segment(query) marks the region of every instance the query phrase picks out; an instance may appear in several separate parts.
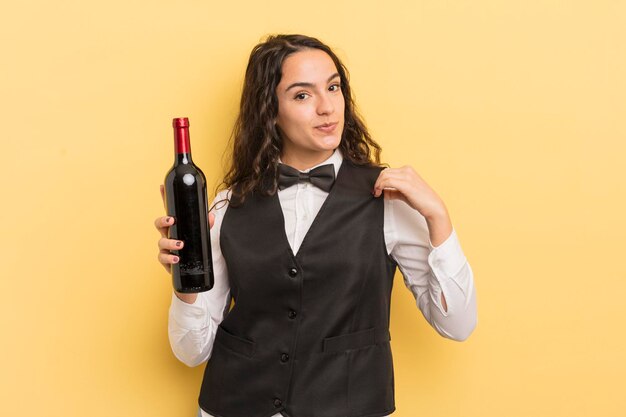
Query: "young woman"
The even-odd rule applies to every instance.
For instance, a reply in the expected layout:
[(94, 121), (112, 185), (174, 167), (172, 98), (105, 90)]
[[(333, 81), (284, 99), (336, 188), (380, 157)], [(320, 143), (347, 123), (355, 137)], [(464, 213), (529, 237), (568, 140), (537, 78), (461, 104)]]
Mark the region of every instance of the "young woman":
[[(169, 337), (174, 354), (190, 367), (207, 362), (199, 399), (199, 416), (242, 417), (385, 417), (395, 411), (393, 366), (389, 328), (391, 292), (395, 270), (399, 268), (424, 317), (443, 337), (464, 341), (475, 328), (477, 317), (473, 273), (464, 255), (444, 203), (412, 167), (384, 168), (379, 164), (380, 149), (356, 112), (345, 67), (330, 48), (315, 38), (299, 35), (272, 35), (253, 49), (246, 72), (239, 116), (234, 127), (232, 164), (214, 201), (210, 216), (215, 283), (212, 291), (196, 294), (173, 293), (169, 319)], [(167, 238), (167, 231), (176, 219), (161, 216), (154, 222), (161, 234), (159, 260), (168, 272), (177, 259), (169, 252), (185, 245)]]

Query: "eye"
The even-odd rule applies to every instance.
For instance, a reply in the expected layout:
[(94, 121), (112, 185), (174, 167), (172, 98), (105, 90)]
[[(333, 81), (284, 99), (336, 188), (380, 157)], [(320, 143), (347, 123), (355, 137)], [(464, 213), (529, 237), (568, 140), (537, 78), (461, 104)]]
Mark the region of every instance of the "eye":
[(298, 101), (301, 101), (305, 99), (307, 94), (308, 93), (301, 92), (297, 94), (296, 94), (294, 98), (295, 99)]
[(339, 91), (341, 87), (341, 85), (339, 84), (334, 84), (329, 87), (330, 88), (336, 87), (337, 88), (331, 91)]

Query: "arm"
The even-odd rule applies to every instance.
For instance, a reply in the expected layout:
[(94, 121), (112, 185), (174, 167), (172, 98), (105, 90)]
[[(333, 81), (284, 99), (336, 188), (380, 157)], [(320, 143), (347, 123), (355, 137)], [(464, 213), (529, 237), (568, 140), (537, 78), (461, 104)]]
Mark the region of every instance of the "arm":
[[(230, 290), (226, 265), (219, 244), (220, 226), (227, 206), (225, 205), (212, 211), (215, 215), (215, 222), (210, 232), (211, 238), (211, 246), (215, 280), (213, 288), (206, 292), (194, 294), (185, 301), (185, 297), (180, 298), (173, 292), (169, 313), (168, 328), (169, 341), (174, 354), (179, 360), (191, 367), (199, 365), (210, 358), (217, 328), (229, 311), (230, 303)], [(225, 196), (225, 191), (218, 194), (214, 201), (221, 199)]]
[(385, 198), (385, 237), (388, 251), (398, 264), (406, 286), (414, 295), (417, 305), (428, 322), (440, 335), (453, 340), (464, 341), (473, 331), (477, 322), (476, 299), (472, 270), (461, 248), (456, 232), (452, 226), (448, 216), (426, 218), (401, 200)]
[[(431, 248), (440, 245), (447, 240), (447, 238), (451, 236), (453, 229), (453, 227), (447, 210), (443, 213), (426, 218), (430, 239), (430, 244)], [(447, 311), (447, 305), (443, 291), (441, 294), (441, 301), (444, 311)]]

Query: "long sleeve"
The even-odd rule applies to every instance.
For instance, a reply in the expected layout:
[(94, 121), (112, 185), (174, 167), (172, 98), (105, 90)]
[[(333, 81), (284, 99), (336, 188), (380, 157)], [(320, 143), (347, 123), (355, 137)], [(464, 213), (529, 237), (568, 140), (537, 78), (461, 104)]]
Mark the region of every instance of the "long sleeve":
[[(433, 247), (425, 218), (417, 211), (401, 200), (385, 198), (385, 239), (388, 253), (397, 262), (406, 286), (415, 297), (416, 303), (426, 320), (438, 333), (447, 338), (459, 341), (467, 339), (477, 325), (476, 291), (474, 285), (473, 272), (463, 252), (455, 228), (445, 241), (437, 247)], [(445, 296), (447, 312), (441, 302), (441, 292)]]
[[(171, 347), (176, 357), (190, 367), (196, 366), (208, 360), (211, 354), (217, 328), (228, 312), (230, 305), (230, 290), (226, 265), (219, 245), (220, 228), (227, 203), (222, 203), (223, 205), (211, 211), (215, 216), (215, 222), (210, 232), (212, 256), (214, 271), (214, 286), (211, 290), (200, 293), (193, 304), (188, 304), (181, 300), (172, 292), (172, 298), (169, 312), (168, 333)], [(214, 202), (222, 200), (227, 192), (223, 191), (216, 196)]]

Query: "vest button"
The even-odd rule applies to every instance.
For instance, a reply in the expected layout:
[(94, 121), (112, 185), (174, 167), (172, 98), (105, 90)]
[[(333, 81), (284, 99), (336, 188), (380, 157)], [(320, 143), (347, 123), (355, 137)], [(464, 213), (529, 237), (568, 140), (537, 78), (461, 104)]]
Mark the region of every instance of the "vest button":
[(273, 402), (275, 407), (279, 407), (282, 405), (282, 401), (279, 398), (275, 398)]
[(297, 275), (298, 271), (296, 268), (292, 268), (289, 270), (289, 274), (291, 277), (295, 277)]
[(287, 362), (289, 359), (289, 355), (287, 353), (283, 353), (281, 356), (281, 362)]
[(293, 319), (297, 316), (297, 312), (293, 310), (290, 310), (288, 315), (289, 317), (289, 318)]

